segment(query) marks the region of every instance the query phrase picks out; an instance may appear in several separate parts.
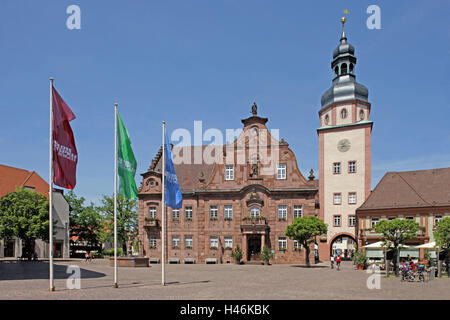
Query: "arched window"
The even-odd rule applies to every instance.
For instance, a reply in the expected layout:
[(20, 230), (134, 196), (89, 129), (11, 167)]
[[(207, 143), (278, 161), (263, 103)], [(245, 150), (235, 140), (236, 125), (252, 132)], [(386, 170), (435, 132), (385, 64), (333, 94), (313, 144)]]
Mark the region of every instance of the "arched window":
[(325, 117), (325, 125), (328, 125), (329, 123), (329, 117), (328, 113)]
[(350, 62), (349, 71), (351, 73), (353, 73), (354, 69), (354, 65), (351, 63)]
[(345, 108), (341, 110), (341, 115), (342, 119), (345, 119), (347, 116), (347, 111)]
[(339, 75), (339, 68), (337, 65), (334, 70), (335, 74), (335, 75)]
[(341, 66), (341, 75), (343, 75), (347, 74), (347, 64), (345, 63), (344, 62)]
[(251, 208), (250, 212), (250, 216), (253, 217), (260, 216), (260, 211), (259, 207), (258, 207), (255, 206)]

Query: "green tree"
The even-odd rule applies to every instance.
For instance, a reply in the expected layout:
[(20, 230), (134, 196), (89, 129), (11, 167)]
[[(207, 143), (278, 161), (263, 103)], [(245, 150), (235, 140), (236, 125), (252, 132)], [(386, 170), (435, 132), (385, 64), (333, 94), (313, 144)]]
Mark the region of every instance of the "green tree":
[(316, 242), (316, 237), (327, 233), (327, 226), (319, 219), (315, 217), (309, 216), (307, 217), (295, 218), (291, 225), (287, 226), (285, 234), (287, 236), (291, 239), (296, 240), (305, 248), (306, 260), (306, 264), (309, 268), (310, 264), (309, 256), (310, 254), (310, 245)]
[[(137, 199), (129, 199), (119, 195), (117, 197), (117, 235), (118, 243), (121, 244), (125, 254), (127, 251), (126, 242), (135, 235), (138, 227)], [(101, 236), (102, 241), (107, 241), (112, 243), (114, 239), (114, 198), (109, 196), (104, 195), (102, 199), (102, 206), (98, 208), (103, 215), (105, 223), (105, 226)]]
[(377, 233), (382, 233), (384, 237), (383, 241), (386, 247), (393, 247), (394, 258), (394, 268), (396, 276), (398, 276), (399, 272), (398, 268), (400, 256), (399, 251), (401, 246), (408, 240), (417, 236), (417, 232), (419, 231), (420, 227), (418, 223), (413, 220), (407, 219), (394, 219), (389, 221), (387, 220), (383, 220), (376, 224), (374, 228)]
[(71, 190), (65, 197), (71, 207), (70, 218), (70, 222), (71, 236), (77, 236), (79, 241), (85, 241), (90, 246), (99, 246), (101, 234), (104, 226), (103, 221), (103, 217), (94, 206), (92, 202), (86, 206), (84, 197), (79, 197)]
[(48, 242), (49, 236), (49, 203), (45, 196), (33, 191), (19, 188), (15, 191), (5, 196), (0, 199), (0, 238), (4, 238), (11, 239), (15, 237), (22, 239), (25, 245), (23, 254), (30, 261), (33, 255), (34, 242), (37, 238)]
[(446, 217), (437, 223), (436, 228), (434, 232), (434, 237), (438, 246), (446, 252), (446, 261), (448, 276), (450, 279), (450, 217)]

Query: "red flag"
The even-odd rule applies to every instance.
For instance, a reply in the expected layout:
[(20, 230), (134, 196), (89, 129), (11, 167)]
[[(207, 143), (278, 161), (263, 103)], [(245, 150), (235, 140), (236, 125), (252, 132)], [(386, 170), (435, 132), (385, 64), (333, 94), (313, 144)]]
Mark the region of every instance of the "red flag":
[(53, 115), (53, 182), (57, 185), (69, 189), (73, 189), (76, 184), (76, 169), (78, 157), (73, 133), (69, 122), (76, 118), (71, 110), (58, 93), (54, 87), (52, 87)]

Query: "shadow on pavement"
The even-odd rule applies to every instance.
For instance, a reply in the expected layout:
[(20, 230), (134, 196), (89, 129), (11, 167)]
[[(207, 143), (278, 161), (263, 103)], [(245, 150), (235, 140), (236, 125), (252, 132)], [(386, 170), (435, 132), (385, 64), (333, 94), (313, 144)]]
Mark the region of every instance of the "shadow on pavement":
[(309, 266), (303, 265), (292, 265), (289, 267), (304, 268), (309, 269), (326, 268), (330, 268), (329, 266), (317, 265), (312, 265), (308, 267)]
[[(49, 279), (49, 266), (48, 262), (34, 261), (16, 261), (18, 262), (10, 263), (0, 262), (0, 280), (17, 280), (40, 279)], [(62, 265), (54, 264), (54, 279), (67, 279), (74, 272), (67, 273), (67, 265)], [(105, 274), (81, 268), (80, 269), (82, 279), (93, 278), (100, 278), (105, 276)]]

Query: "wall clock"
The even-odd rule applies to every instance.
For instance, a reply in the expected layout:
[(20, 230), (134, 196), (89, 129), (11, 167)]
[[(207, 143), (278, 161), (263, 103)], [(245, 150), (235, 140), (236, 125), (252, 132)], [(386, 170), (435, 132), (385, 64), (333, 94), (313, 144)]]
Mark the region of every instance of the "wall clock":
[(346, 152), (351, 148), (351, 144), (349, 140), (347, 139), (342, 139), (338, 142), (337, 147), (340, 152)]

